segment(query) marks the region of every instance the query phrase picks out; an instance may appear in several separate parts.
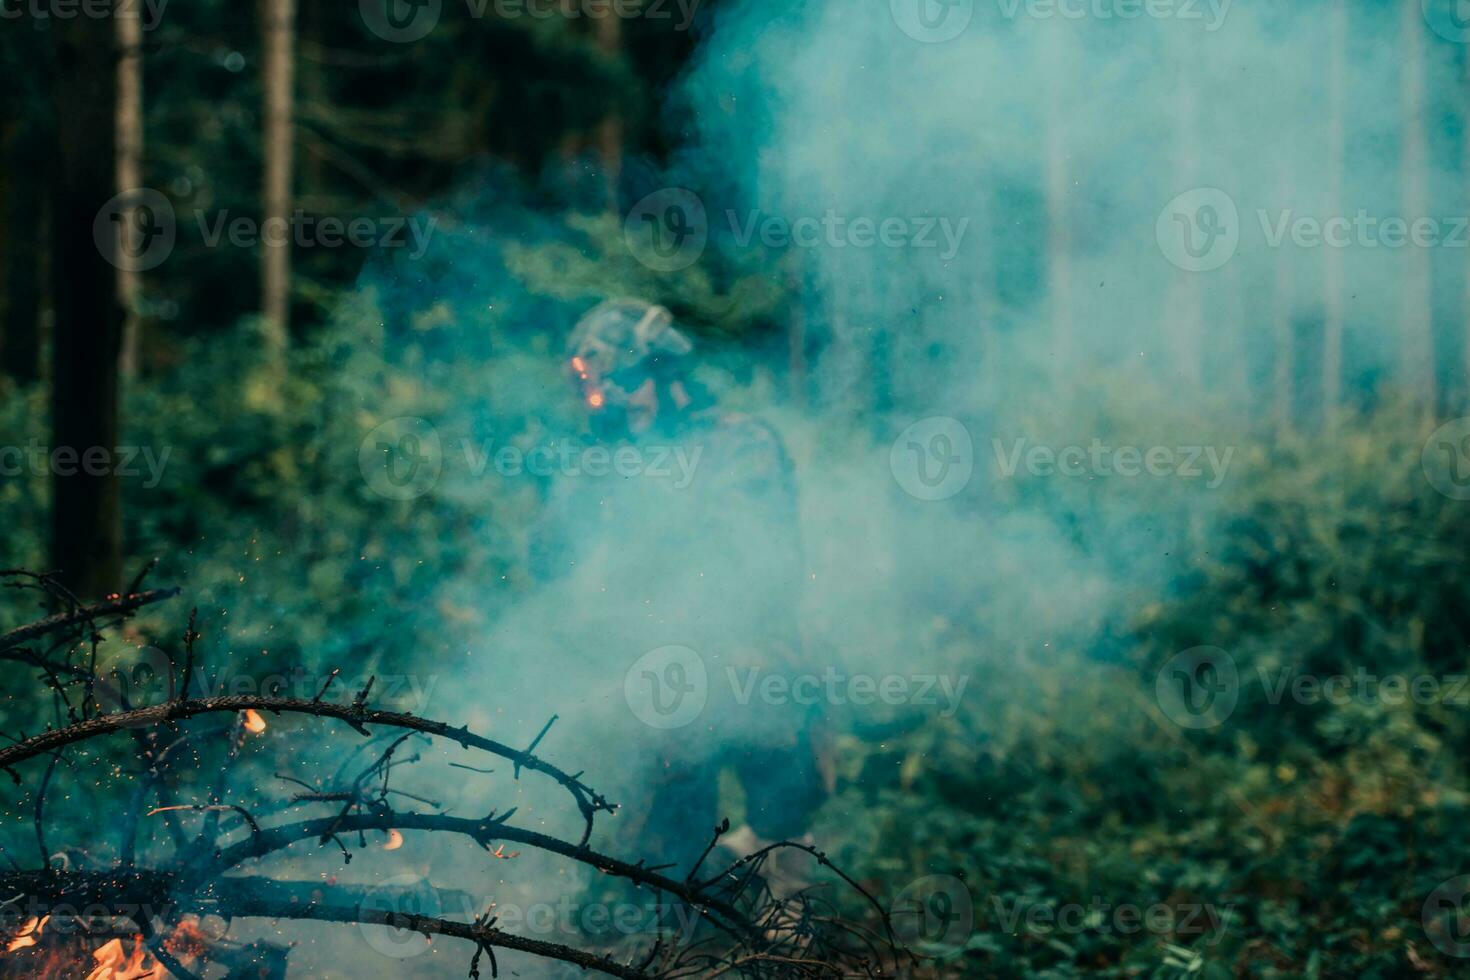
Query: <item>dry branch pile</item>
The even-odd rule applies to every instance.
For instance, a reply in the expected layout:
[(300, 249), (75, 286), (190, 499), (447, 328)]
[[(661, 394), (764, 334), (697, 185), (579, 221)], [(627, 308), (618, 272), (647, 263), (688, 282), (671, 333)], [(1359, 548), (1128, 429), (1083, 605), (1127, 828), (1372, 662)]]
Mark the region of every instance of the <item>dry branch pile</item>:
[[(715, 829), (701, 859), (682, 877), (668, 866), (618, 859), (590, 847), (595, 820), (617, 807), (583, 780), (534, 754), (556, 718), (524, 749), (417, 715), (373, 708), (371, 679), (360, 691), (336, 694), (332, 674), (314, 698), (189, 695), (199, 637), (192, 614), (183, 636), (181, 663), (168, 654), (167, 700), (136, 707), (97, 665), (103, 635), (139, 609), (175, 596), (178, 590), (142, 590), (142, 573), (126, 593), (85, 604), (47, 575), (5, 570), (0, 578), (9, 587), (38, 591), (58, 613), (0, 635), (0, 660), (33, 668), (54, 716), (43, 732), (1, 734), (0, 767), (32, 801), (25, 809), (12, 798), (5, 817), (31, 821), (40, 865), (30, 869), (6, 852), (9, 869), (0, 871), (0, 976), (177, 977), (285, 977), (290, 950), (270, 943), (240, 943), (204, 924), (259, 919), (378, 924), (466, 941), (469, 977), (498, 974), (497, 950), (517, 951), (622, 978), (746, 977), (869, 977), (891, 974), (905, 958), (882, 907), (812, 847), (783, 841), (722, 867), (708, 866), (728, 825)], [(367, 846), (367, 834), (383, 834), (395, 848), (404, 830), (466, 837), (494, 857), (506, 857), (505, 846), (540, 851), (593, 868), (682, 909), (698, 929), (656, 928), (633, 948), (545, 941), (498, 926), (493, 907), (461, 921), (414, 910), (413, 896), (379, 888), (241, 874), (243, 864), (312, 841), (348, 861)], [(408, 744), (434, 738), (510, 762), (516, 779), (524, 772), (554, 781), (570, 796), (583, 820), (580, 840), (565, 840), (516, 825), (514, 810), (462, 817), (392, 785), (397, 769), (421, 761)], [(243, 740), (266, 729), (268, 716), (302, 715), (329, 727), (321, 736), (368, 737), (366, 761), (326, 785), (279, 774), (290, 791), (271, 807), (248, 809), (230, 789)], [(116, 856), (104, 859), (89, 853), (100, 828), (73, 828), (73, 839), (59, 845), (46, 818), (47, 795), (62, 769), (99, 765), (120, 741), (139, 774), (123, 812)], [(837, 915), (820, 887), (777, 895), (766, 882), (766, 864), (776, 852), (804, 853), (868, 901), (879, 928), (876, 934)], [(168, 844), (139, 849), (140, 829), (147, 820), (163, 820)], [(304, 809), (320, 811), (310, 819), (286, 819)], [(197, 772), (207, 757), (216, 771)]]

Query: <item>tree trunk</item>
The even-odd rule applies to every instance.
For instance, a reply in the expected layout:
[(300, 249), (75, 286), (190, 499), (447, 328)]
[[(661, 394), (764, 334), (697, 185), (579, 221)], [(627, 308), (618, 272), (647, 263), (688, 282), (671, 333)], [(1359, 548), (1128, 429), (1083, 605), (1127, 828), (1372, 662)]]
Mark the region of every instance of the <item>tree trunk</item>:
[[(1294, 295), (1288, 263), (1278, 259), (1274, 262), (1275, 272), (1272, 312), (1274, 350), (1273, 369), (1273, 416), (1278, 432), (1289, 433), (1293, 425), (1296, 359), (1293, 320)], [(1278, 200), (1284, 202), (1292, 200), (1292, 187), (1289, 167), (1284, 161), (1278, 165)]]
[[(1401, 0), (1402, 66), (1401, 93), (1401, 117), (1403, 121), (1401, 160), (1402, 205), (1405, 218), (1411, 223), (1428, 215), (1427, 140), (1425, 130), (1425, 81), (1424, 24), (1420, 0)], [(1427, 249), (1411, 245), (1405, 250), (1401, 308), (1403, 367), (1402, 382), (1410, 396), (1428, 412), (1434, 411), (1436, 403), (1436, 381), (1434, 369), (1431, 273)]]
[(278, 357), (287, 347), (291, 282), (291, 262), (289, 222), (292, 204), (293, 138), (294, 42), (295, 0), (262, 0), (263, 57), (262, 62), (262, 86), (264, 95), (262, 253), (262, 309), (267, 352)]
[(40, 377), (40, 300), (41, 266), (38, 242), (44, 236), (23, 234), (24, 229), (39, 229), (43, 218), (40, 197), (24, 176), (42, 173), (45, 155), (35, 152), (36, 129), (23, 118), (21, 105), (11, 103), (12, 112), (0, 132), (0, 225), (0, 300), (4, 323), (0, 323), (0, 368), (19, 384), (30, 384)]
[[(1462, 407), (1466, 410), (1470, 410), (1470, 274), (1466, 274), (1464, 290), (1464, 325), (1462, 361), (1464, 368), (1464, 375), (1462, 381)], [(1462, 122), (1464, 143), (1462, 161), (1462, 178), (1470, 178), (1470, 107), (1468, 105)], [(1466, 93), (1470, 95), (1470, 49), (1466, 49), (1465, 56)]]
[[(142, 165), (143, 141), (143, 104), (142, 23), (139, 10), (118, 10), (114, 17), (118, 50), (117, 67), (116, 137), (116, 186), (119, 193), (136, 191), (143, 186)], [(139, 313), (140, 275), (131, 268), (123, 267), (117, 270), (117, 286), (124, 313), (122, 348), (120, 368), (123, 378), (128, 379), (136, 375), (138, 358), (140, 319)], [(124, 225), (134, 227), (131, 215), (124, 215)]]
[(123, 313), (116, 288), (116, 270), (93, 239), (94, 221), (114, 194), (116, 80), (113, 27), (106, 19), (82, 17), (52, 21), (56, 61), (55, 97), (56, 147), (52, 176), (54, 189), (52, 243), (53, 336), (51, 561), (67, 585), (80, 594), (95, 597), (121, 588), (121, 506), (114, 466), (78, 463), (90, 449), (114, 453), (118, 443), (118, 364)]
[(1062, 116), (1063, 106), (1067, 104), (1061, 67), (1066, 64), (1066, 37), (1059, 28), (1071, 29), (1069, 24), (1044, 26), (1049, 63), (1054, 67), (1046, 73), (1045, 176), (1045, 192), (1048, 223), (1047, 250), (1048, 290), (1053, 332), (1053, 353), (1059, 364), (1072, 351), (1073, 316), (1072, 293), (1071, 240), (1067, 209), (1070, 187), (1066, 140), (1066, 126)]
[[(1327, 157), (1328, 215), (1340, 215), (1342, 210), (1345, 157), (1346, 67), (1348, 23), (1346, 0), (1331, 0), (1329, 39), (1330, 46), (1328, 80), (1329, 91)], [(1324, 326), (1322, 372), (1322, 400), (1323, 424), (1329, 433), (1336, 429), (1340, 408), (1343, 365), (1342, 358), (1345, 313), (1343, 291), (1343, 249), (1329, 247), (1324, 250)]]
[[(618, 112), (611, 112), (599, 124), (597, 138), (599, 153), (601, 157), (609, 209), (617, 213), (619, 207), (618, 196), (622, 167), (624, 135), (624, 123)], [(622, 22), (618, 15), (609, 8), (596, 23), (596, 37), (600, 49), (611, 56), (620, 56), (622, 47)]]
[[(1190, 384), (1198, 384), (1202, 377), (1204, 332), (1203, 315), (1203, 279), (1199, 274), (1187, 273), (1178, 278), (1178, 293), (1172, 329), (1178, 332), (1177, 353), (1180, 378)], [(1181, 53), (1184, 59), (1179, 63), (1177, 95), (1175, 99), (1178, 171), (1183, 186), (1194, 187), (1199, 183), (1200, 165), (1200, 151), (1197, 128), (1198, 100), (1191, 73), (1194, 69), (1193, 48), (1187, 46)], [(1165, 323), (1165, 329), (1171, 329), (1171, 324)]]

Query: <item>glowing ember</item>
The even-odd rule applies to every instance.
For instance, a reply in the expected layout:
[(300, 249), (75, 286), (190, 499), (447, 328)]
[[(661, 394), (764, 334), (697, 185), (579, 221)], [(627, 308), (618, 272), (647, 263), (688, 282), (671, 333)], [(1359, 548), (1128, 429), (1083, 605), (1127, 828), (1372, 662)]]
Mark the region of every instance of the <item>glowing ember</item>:
[(589, 405), (594, 408), (601, 408), (604, 404), (604, 396), (599, 392), (593, 392), (588, 398)]
[(572, 357), (572, 366), (584, 380), (587, 376), (585, 363), (581, 357)]
[(21, 931), (7, 946), (6, 952), (10, 952), (36, 945), (37, 938), (42, 932), (49, 919), (49, 915), (41, 918), (32, 917), (27, 921)]
[(383, 849), (389, 851), (396, 850), (402, 847), (404, 842), (403, 836), (397, 829), (390, 829), (388, 832), (388, 840), (384, 845)]
[(505, 844), (500, 844), (495, 851), (491, 852), (491, 856), (495, 858), (508, 860), (519, 856), (521, 852), (517, 851), (505, 853)]
[(244, 712), (244, 718), (243, 725), (245, 730), (253, 734), (259, 734), (265, 732), (267, 725), (263, 717), (255, 709), (246, 709)]

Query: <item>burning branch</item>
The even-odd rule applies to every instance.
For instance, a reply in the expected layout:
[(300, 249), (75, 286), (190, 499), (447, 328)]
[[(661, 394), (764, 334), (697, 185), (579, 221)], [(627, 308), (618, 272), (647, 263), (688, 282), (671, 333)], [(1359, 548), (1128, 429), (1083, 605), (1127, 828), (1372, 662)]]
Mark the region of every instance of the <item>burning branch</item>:
[[(325, 700), (331, 679), (312, 700), (264, 695), (187, 696), (197, 638), (193, 613), (184, 636), (186, 678), (169, 701), (102, 714), (91, 709), (99, 625), (176, 594), (175, 589), (131, 594), (87, 606), (57, 591), (44, 575), (20, 579), (66, 603), (68, 611), (0, 636), (0, 657), (39, 666), (56, 701), (57, 724), (0, 749), (0, 765), (20, 785), (19, 764), (41, 756), (49, 759), (34, 800), (33, 818), (42, 868), (0, 872), (0, 906), (20, 905), (35, 913), (18, 933), (0, 936), (0, 975), (11, 957), (37, 955), (50, 938), (46, 923), (105, 915), (129, 923), (129, 943), (116, 938), (90, 954), (100, 963), (138, 969), (148, 962), (181, 980), (210, 962), (237, 964), (246, 952), (198, 934), (181, 946), (178, 936), (194, 916), (374, 924), (462, 939), (472, 944), (471, 978), (486, 959), (493, 977), (498, 971), (497, 950), (517, 951), (632, 980), (725, 975), (750, 979), (878, 976), (899, 956), (887, 916), (870, 895), (810, 846), (783, 843), (761, 850), (702, 880), (697, 876), (729, 825), (718, 827), (698, 863), (682, 878), (589, 848), (595, 816), (617, 808), (582, 780), (534, 754), (557, 719), (553, 716), (524, 750), (447, 723), (371, 707), (372, 679), (346, 703)], [(660, 923), (656, 942), (623, 955), (517, 935), (498, 927), (491, 910), (464, 921), (400, 911), (392, 889), (238, 875), (239, 867), (306, 841), (335, 845), (350, 862), (352, 835), (366, 848), (368, 833), (386, 835), (385, 851), (402, 847), (406, 831), (453, 834), (473, 841), (492, 858), (511, 859), (507, 844), (555, 855), (674, 901), (692, 912), (693, 934), (676, 943)], [(571, 794), (585, 825), (576, 842), (512, 825), (513, 809), (480, 817), (396, 810), (393, 800), (410, 800), (437, 810), (438, 803), (390, 785), (395, 771), (420, 759), (403, 748), (413, 739), (437, 738), (510, 761), (515, 779), (523, 769), (549, 778)], [(128, 730), (143, 771), (123, 816), (120, 858), (108, 867), (74, 849), (84, 860), (53, 865), (43, 820), (45, 799), (68, 749)], [(266, 715), (339, 720), (366, 737), (377, 727), (392, 733), (363, 760), (351, 752), (328, 786), (280, 775), (299, 790), (283, 801), (231, 802), (228, 779), (246, 739), (269, 731)], [(766, 859), (783, 847), (800, 849), (870, 901), (887, 935), (877, 937), (835, 915), (815, 889), (777, 898), (762, 880)], [(170, 799), (179, 766), (199, 764), (201, 744), (226, 738), (224, 757), (200, 803)], [(164, 867), (138, 867), (135, 838), (140, 819), (158, 816), (167, 822), (175, 846)], [(45, 635), (87, 641), (92, 654), (86, 667), (23, 646)], [(332, 808), (320, 816), (272, 825), (279, 812), (314, 806)], [(184, 722), (216, 713), (229, 716), (229, 725), (185, 730)], [(191, 839), (178, 820), (181, 813), (203, 814)], [(436, 895), (472, 908), (469, 895), (436, 890)], [(285, 957), (280, 947), (262, 947), (249, 955)], [(82, 687), (79, 714), (67, 692)]]

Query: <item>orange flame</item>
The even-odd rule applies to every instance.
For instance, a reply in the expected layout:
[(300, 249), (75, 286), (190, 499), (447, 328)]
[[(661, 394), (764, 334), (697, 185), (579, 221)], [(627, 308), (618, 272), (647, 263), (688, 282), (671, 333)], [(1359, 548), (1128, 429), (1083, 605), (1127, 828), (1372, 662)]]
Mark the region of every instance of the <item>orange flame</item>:
[(392, 851), (403, 847), (404, 839), (400, 831), (391, 828), (388, 832), (388, 839), (382, 848), (386, 851)]
[(92, 955), (99, 965), (87, 976), (86, 980), (156, 980), (167, 975), (143, 944), (141, 936), (133, 937), (131, 953), (127, 951), (122, 940), (117, 937), (96, 950)]
[(7, 953), (36, 945), (37, 941), (50, 917), (49, 915), (38, 919), (34, 916), (28, 919), (20, 933), (10, 942), (6, 949)]
[(491, 852), (491, 856), (495, 858), (507, 860), (515, 858), (521, 854), (518, 850), (507, 854), (505, 851), (505, 844), (500, 844), (495, 851)]
[[(92, 953), (98, 965), (85, 980), (165, 980), (172, 976), (148, 949), (141, 936), (133, 936), (130, 950), (121, 938), (112, 939)], [(213, 943), (194, 917), (185, 917), (164, 941), (164, 947), (185, 966), (198, 962)]]
[(265, 720), (255, 709), (246, 709), (244, 712), (244, 718), (243, 725), (246, 731), (253, 734), (259, 734), (265, 732), (267, 725)]
[(593, 392), (588, 398), (589, 405), (594, 408), (599, 408), (603, 407), (605, 400), (601, 392)]

